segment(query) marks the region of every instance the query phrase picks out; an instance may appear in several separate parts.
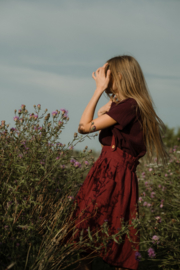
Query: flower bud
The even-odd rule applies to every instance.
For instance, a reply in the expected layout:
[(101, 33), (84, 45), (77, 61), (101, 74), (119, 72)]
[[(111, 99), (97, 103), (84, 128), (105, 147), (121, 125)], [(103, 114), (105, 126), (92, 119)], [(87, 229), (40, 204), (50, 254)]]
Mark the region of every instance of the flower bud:
[(36, 108), (36, 105), (32, 106), (35, 108)]
[(22, 111), (23, 110), (25, 110), (25, 106), (26, 107), (23, 103), (21, 106)]
[(14, 112), (15, 113), (18, 111), (15, 109)]
[(41, 105), (39, 103), (37, 106), (38, 109), (41, 109)]
[(1, 123), (2, 126), (5, 126), (5, 120), (2, 120)]
[(74, 137), (77, 137), (77, 133), (74, 133)]
[(84, 148), (87, 149), (89, 147), (87, 146)]
[(91, 149), (87, 152), (92, 153), (92, 150)]

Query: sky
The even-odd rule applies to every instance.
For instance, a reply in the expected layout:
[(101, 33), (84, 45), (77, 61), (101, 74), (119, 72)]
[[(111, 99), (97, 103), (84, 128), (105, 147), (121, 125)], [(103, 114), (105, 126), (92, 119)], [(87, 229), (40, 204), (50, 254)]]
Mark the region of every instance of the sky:
[[(65, 144), (72, 142), (74, 132), (77, 132), (81, 116), (95, 90), (95, 82), (92, 78), (92, 72), (105, 63), (108, 59), (118, 55), (128, 54), (136, 58), (142, 69), (148, 86), (149, 92), (155, 105), (156, 112), (163, 122), (176, 131), (180, 124), (180, 55), (179, 51), (180, 45), (179, 27), (180, 23), (180, 1), (176, 0), (135, 0), (95, 0), (88, 1), (82, 0), (52, 1), (29, 1), (6, 1), (0, 0), (0, 90), (1, 94), (0, 111), (0, 121), (4, 120), (14, 128), (14, 109), (20, 110), (21, 104), (25, 104), (29, 112), (34, 112), (33, 105), (41, 104), (42, 112), (47, 108), (49, 113), (57, 109), (65, 108), (68, 112), (69, 120), (62, 132), (59, 141)], [(83, 150), (86, 145), (91, 149), (101, 152), (101, 146), (97, 136), (91, 139), (87, 138), (75, 146), (75, 150)], [(94, 116), (96, 118), (98, 109), (109, 101), (103, 93), (97, 105)]]

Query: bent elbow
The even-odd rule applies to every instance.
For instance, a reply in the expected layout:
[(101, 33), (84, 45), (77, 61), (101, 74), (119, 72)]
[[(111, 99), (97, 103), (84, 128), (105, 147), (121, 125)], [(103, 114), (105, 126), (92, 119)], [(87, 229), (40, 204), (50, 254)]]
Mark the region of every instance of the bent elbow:
[(85, 130), (84, 125), (80, 124), (78, 130), (79, 133), (82, 134), (86, 134)]

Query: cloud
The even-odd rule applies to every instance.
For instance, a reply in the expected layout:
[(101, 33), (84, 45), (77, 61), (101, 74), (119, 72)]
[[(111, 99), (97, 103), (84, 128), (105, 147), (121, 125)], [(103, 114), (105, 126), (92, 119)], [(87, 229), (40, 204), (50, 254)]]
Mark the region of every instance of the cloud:
[(92, 79), (63, 76), (49, 72), (41, 71), (33, 69), (14, 66), (8, 66), (0, 65), (1, 83), (2, 84), (6, 84), (9, 80), (13, 86), (15, 85), (19, 87), (24, 87), (24, 89), (27, 89), (27, 87), (31, 89), (41, 90), (57, 94), (71, 95), (75, 97), (76, 96), (80, 94), (82, 94), (82, 89), (83, 89), (85, 85), (87, 85), (91, 84)]

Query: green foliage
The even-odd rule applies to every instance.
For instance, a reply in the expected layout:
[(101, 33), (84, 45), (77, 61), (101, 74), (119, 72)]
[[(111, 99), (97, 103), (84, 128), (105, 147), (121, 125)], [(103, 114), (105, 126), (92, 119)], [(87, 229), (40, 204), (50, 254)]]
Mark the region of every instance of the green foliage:
[[(79, 243), (70, 242), (64, 245), (64, 240), (69, 233), (75, 234), (77, 231), (71, 218), (74, 209), (73, 200), (95, 159), (95, 153), (85, 148), (82, 152), (72, 150), (76, 144), (83, 141), (86, 137), (90, 138), (95, 136), (79, 136), (75, 133), (72, 142), (67, 146), (59, 142), (59, 137), (69, 119), (66, 110), (52, 112), (52, 118), (45, 112), (40, 116), (40, 105), (35, 106), (35, 113), (29, 114), (23, 104), (15, 119), (15, 128), (8, 129), (9, 125), (5, 125), (5, 121), (1, 121), (0, 132), (0, 224), (0, 263), (4, 270), (8, 267), (16, 270), (27, 269), (67, 269), (80, 260), (79, 253), (85, 251), (87, 247), (92, 249), (92, 257), (108, 250), (108, 243), (114, 241), (121, 244), (124, 234), (129, 235), (128, 225), (123, 223), (120, 231), (114, 235), (109, 234), (108, 224), (105, 222), (98, 231), (90, 231), (90, 227), (85, 237), (83, 229), (80, 233)], [(155, 263), (161, 269), (179, 269), (180, 261), (180, 203), (179, 199), (180, 187), (179, 181), (180, 177), (180, 127), (176, 135), (174, 130), (167, 127), (164, 142), (169, 149), (171, 159), (166, 167), (156, 163), (148, 164), (145, 156), (140, 161), (137, 172), (139, 187), (139, 216), (131, 222), (140, 232), (140, 253), (139, 257), (140, 263), (139, 269), (154, 268)]]

